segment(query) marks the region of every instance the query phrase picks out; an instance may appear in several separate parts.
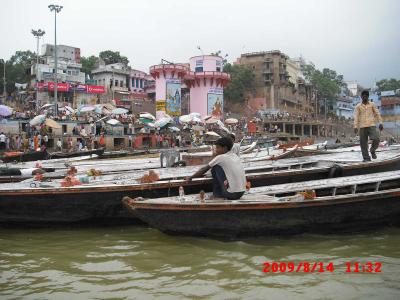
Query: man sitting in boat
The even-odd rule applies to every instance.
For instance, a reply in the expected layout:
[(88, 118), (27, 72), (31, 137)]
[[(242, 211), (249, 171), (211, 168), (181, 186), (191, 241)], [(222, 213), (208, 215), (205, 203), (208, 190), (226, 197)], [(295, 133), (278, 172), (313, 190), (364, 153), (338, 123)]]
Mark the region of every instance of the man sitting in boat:
[(231, 151), (233, 144), (231, 137), (222, 137), (215, 142), (215, 157), (207, 165), (203, 167), (194, 174), (188, 178), (189, 181), (196, 177), (200, 177), (206, 173), (210, 168), (213, 180), (213, 195), (217, 198), (225, 198), (231, 200), (235, 200), (241, 198), (246, 188), (246, 179), (244, 169), (238, 156)]

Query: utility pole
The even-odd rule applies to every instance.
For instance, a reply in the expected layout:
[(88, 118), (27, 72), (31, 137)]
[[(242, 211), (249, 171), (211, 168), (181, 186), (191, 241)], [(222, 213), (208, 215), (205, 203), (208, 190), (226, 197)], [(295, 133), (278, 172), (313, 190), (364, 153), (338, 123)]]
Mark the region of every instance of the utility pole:
[(39, 108), (39, 104), (38, 100), (39, 92), (38, 84), (39, 80), (38, 81), (39, 70), (39, 66), (38, 68), (39, 62), (39, 41), (41, 37), (45, 34), (45, 31), (43, 31), (40, 29), (36, 30), (31, 30), (31, 33), (36, 37), (37, 41), (37, 50), (36, 57), (37, 55), (35, 72), (36, 74), (36, 109), (38, 112)]
[(54, 93), (55, 115), (56, 117), (58, 117), (58, 101), (57, 97), (58, 85), (58, 74), (57, 55), (57, 13), (59, 13), (63, 7), (64, 6), (54, 5), (52, 4), (48, 6), (48, 7), (52, 13), (54, 10), (55, 28), (54, 48), (55, 62), (55, 74)]

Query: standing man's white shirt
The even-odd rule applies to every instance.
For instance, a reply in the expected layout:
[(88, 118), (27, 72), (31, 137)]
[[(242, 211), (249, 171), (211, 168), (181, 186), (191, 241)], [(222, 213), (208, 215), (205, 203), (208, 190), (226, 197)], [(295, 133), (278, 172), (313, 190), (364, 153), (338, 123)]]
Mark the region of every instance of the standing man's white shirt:
[(235, 154), (239, 157), (240, 157), (240, 144), (238, 143), (234, 143), (232, 147), (231, 152)]
[(240, 160), (238, 156), (230, 151), (229, 152), (217, 156), (212, 160), (208, 164), (211, 168), (217, 165), (221, 166), (225, 173), (229, 186), (226, 190), (231, 193), (240, 192), (244, 192), (246, 189), (246, 181), (245, 172)]
[(0, 142), (5, 143), (6, 139), (6, 136), (3, 134), (1, 134), (0, 137)]

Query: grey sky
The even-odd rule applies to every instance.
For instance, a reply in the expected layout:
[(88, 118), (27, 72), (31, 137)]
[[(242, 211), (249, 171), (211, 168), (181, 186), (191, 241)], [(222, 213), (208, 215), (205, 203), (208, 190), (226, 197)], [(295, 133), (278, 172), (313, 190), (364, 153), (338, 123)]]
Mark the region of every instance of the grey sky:
[(267, 0), (263, 1), (249, 0), (147, 0), (135, 1), (111, 0), (106, 1), (74, 0), (45, 1), (41, 0), (1, 0), (0, 58), (8, 58), (17, 50), (36, 49), (36, 44), (30, 30), (40, 28), (47, 31), (43, 41), (47, 43), (54, 43), (54, 18), (47, 7), (51, 3), (65, 6), (58, 16), (58, 43), (79, 47), (83, 56), (96, 55), (102, 50), (117, 50), (128, 57), (132, 67), (147, 71), (150, 65), (159, 63), (161, 58), (177, 62), (187, 62), (189, 57), (201, 54), (197, 48), (199, 44), (206, 54), (219, 49), (229, 54), (229, 62), (237, 59), (241, 53), (257, 51), (278, 49), (293, 57), (301, 55), (316, 64), (318, 68), (329, 67), (344, 75), (346, 80), (356, 80), (368, 87), (377, 79), (393, 77), (400, 79), (400, 0), (322, 0), (318, 1), (298, 0)]

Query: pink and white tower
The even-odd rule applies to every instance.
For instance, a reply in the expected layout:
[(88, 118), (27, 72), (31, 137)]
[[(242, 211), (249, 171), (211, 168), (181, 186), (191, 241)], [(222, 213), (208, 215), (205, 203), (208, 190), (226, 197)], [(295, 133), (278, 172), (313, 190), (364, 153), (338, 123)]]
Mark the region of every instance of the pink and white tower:
[(184, 79), (186, 84), (190, 89), (190, 112), (195, 112), (200, 113), (202, 117), (209, 115), (213, 115), (219, 118), (223, 118), (223, 106), (224, 102), (223, 97), (223, 88), (230, 82), (230, 74), (222, 72), (223, 64), (223, 58), (219, 56), (209, 55), (194, 56), (190, 60), (190, 71), (185, 74)]
[(188, 67), (184, 65), (178, 64), (161, 64), (150, 67), (150, 73), (155, 80), (156, 113), (156, 117), (159, 118), (163, 116), (166, 113), (172, 117), (179, 117), (181, 114), (181, 88), (184, 78), (188, 71)]

